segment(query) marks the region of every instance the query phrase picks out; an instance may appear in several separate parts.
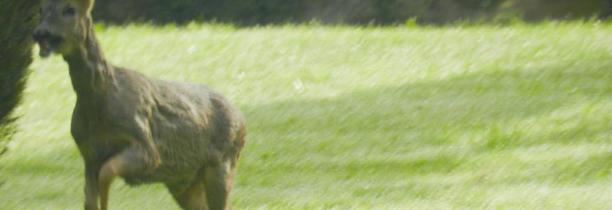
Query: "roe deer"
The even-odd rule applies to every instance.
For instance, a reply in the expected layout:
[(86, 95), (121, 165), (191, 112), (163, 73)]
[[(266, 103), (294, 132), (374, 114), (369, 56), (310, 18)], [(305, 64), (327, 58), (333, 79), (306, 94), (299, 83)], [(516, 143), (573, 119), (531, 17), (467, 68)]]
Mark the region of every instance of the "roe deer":
[(71, 81), (77, 97), (72, 119), (71, 132), (85, 164), (85, 210), (107, 209), (109, 188), (114, 177), (122, 177), (128, 185), (163, 182), (182, 209), (209, 209), (218, 210), (227, 209), (227, 201), (240, 151), (244, 144), (246, 132), (243, 116), (219, 94), (205, 86), (155, 80), (133, 71), (111, 65), (106, 60), (95, 36), (90, 13), (95, 0), (48, 0), (43, 3), (41, 14), (41, 22), (32, 35), (39, 45), (41, 57), (46, 57), (53, 53), (61, 54), (68, 64)]

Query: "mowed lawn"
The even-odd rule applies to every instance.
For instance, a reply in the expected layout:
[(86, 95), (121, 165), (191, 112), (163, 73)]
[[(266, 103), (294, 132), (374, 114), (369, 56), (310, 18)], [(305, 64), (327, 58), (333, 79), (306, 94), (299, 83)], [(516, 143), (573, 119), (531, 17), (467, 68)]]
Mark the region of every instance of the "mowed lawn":
[[(98, 35), (110, 61), (157, 78), (208, 84), (223, 93), (244, 112), (248, 120), (248, 140), (242, 154), (231, 200), (232, 209), (612, 209), (612, 24), (587, 22), (508, 26), (406, 27), (289, 26), (241, 28), (220, 25), (194, 24), (184, 27), (135, 25), (120, 27), (98, 27)], [(81, 209), (83, 201), (83, 163), (69, 133), (70, 117), (75, 100), (66, 66), (60, 56), (34, 62), (23, 105), (18, 109), (20, 130), (9, 153), (0, 160), (0, 209)], [(110, 209), (179, 209), (162, 185), (149, 185), (130, 189), (119, 179), (112, 187)]]

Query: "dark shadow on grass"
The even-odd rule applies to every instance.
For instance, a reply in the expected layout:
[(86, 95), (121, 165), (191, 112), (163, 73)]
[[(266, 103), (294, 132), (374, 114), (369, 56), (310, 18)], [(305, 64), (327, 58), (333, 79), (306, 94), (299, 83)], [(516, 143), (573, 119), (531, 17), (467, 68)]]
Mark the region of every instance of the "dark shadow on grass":
[[(539, 135), (509, 131), (504, 126), (511, 122), (518, 123), (524, 120), (549, 115), (561, 108), (571, 108), (590, 98), (609, 98), (612, 94), (612, 85), (607, 85), (612, 77), (612, 63), (567, 69), (564, 61), (543, 68), (524, 70), (520, 69), (488, 73), (475, 73), (458, 76), (446, 80), (418, 82), (376, 89), (356, 91), (333, 99), (291, 101), (254, 107), (246, 107), (245, 111), (250, 123), (251, 141), (246, 147), (253, 147), (252, 151), (266, 151), (265, 154), (248, 154), (243, 167), (245, 171), (265, 174), (277, 170), (281, 173), (298, 174), (302, 171), (320, 170), (329, 171), (330, 178), (340, 170), (347, 177), (368, 177), (367, 173), (386, 174), (407, 174), (448, 173), (460, 166), (462, 161), (475, 153), (488, 153), (520, 147), (536, 146), (540, 144), (560, 144), (581, 143), (567, 139), (543, 138)], [(587, 136), (599, 133), (580, 133), (587, 137), (580, 141), (589, 141)], [(468, 139), (481, 135), (480, 140), (472, 142)], [(251, 166), (266, 165), (270, 168), (256, 168)], [(252, 161), (258, 164), (248, 164)]]

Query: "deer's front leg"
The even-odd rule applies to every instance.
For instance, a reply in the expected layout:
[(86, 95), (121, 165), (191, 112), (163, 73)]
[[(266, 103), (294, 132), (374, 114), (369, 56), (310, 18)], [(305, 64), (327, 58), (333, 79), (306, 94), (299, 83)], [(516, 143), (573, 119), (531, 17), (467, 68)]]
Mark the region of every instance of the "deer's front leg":
[(139, 152), (143, 153), (142, 155), (147, 163), (148, 164), (152, 165), (152, 168), (155, 168), (161, 164), (161, 158), (158, 150), (153, 140), (150, 128), (149, 120), (145, 117), (136, 116), (138, 117), (134, 117), (134, 121), (129, 121), (125, 127), (123, 131), (130, 137), (132, 146), (140, 148)]
[(98, 210), (98, 203), (99, 191), (98, 176), (100, 169), (99, 165), (91, 162), (86, 162), (85, 165), (85, 210)]
[(82, 139), (88, 139), (80, 137), (80, 139), (78, 135), (72, 134), (76, 136), (75, 139), (82, 157), (83, 157), (85, 169), (84, 173), (85, 179), (85, 185), (84, 189), (85, 197), (84, 210), (98, 210), (99, 184), (98, 185), (99, 174), (101, 166), (100, 161), (97, 160), (97, 155), (96, 151), (91, 144), (88, 144), (89, 141)]
[(140, 145), (136, 144), (131, 146), (114, 156), (104, 163), (100, 171), (99, 178), (99, 182), (100, 204), (101, 210), (107, 210), (108, 202), (109, 190), (113, 180), (118, 176), (125, 177), (137, 177), (142, 176), (146, 173), (158, 167), (152, 163), (149, 159), (147, 151)]

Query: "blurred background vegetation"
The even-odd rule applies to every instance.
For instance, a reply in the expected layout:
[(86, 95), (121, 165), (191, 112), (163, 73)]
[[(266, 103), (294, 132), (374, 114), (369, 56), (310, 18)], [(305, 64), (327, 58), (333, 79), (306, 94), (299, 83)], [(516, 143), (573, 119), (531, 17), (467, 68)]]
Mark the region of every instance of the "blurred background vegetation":
[(517, 19), (523, 19), (527, 21), (536, 21), (550, 19), (605, 18), (612, 12), (612, 0), (434, 0), (259, 0), (108, 0), (96, 2), (97, 6), (94, 12), (95, 19), (113, 23), (124, 23), (133, 21), (158, 23), (200, 21), (214, 21), (244, 25), (280, 23), (297, 23), (315, 20), (323, 23), (364, 24), (394, 24), (415, 21), (422, 24), (443, 24), (461, 21), (505, 21)]

